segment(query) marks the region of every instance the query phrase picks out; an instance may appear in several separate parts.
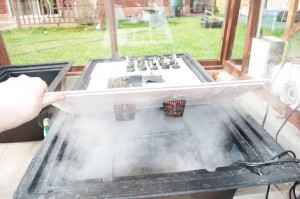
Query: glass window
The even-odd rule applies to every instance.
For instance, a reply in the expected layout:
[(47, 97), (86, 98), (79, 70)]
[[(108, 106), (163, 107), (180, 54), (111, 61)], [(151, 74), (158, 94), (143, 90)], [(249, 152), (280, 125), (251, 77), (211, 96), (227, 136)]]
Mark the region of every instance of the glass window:
[[(111, 47), (109, 29), (106, 21), (107, 17), (104, 7), (104, 0), (49, 0), (45, 1), (39, 0), (17, 0), (15, 6), (11, 0), (9, 6), (13, 17), (20, 15), (17, 19), (20, 23), (22, 29), (7, 30), (2, 33), (12, 64), (19, 64), (49, 62), (70, 60), (75, 61), (75, 65), (85, 65), (90, 59), (111, 57)], [(143, 0), (139, 1), (131, 0), (115, 0), (114, 3), (116, 18), (119, 56), (173, 53), (184, 52), (191, 54), (195, 59), (218, 59), (220, 50), (221, 38), (223, 30), (223, 20), (225, 9), (225, 0), (221, 1), (201, 0)]]
[[(263, 13), (261, 27), (261, 36), (274, 36), (279, 37), (283, 36), (286, 24), (290, 0), (277, 1), (271, 0), (269, 2), (268, 0), (264, 8)], [(298, 17), (296, 17), (296, 21), (300, 21), (300, 12)]]
[[(46, 1), (24, 0), (18, 0), (17, 5), (20, 22), (22, 29), (16, 29), (3, 31), (2, 33), (12, 64), (20, 64), (65, 61), (68, 60), (75, 61), (75, 65), (85, 65), (90, 59), (110, 57), (110, 45), (104, 12), (104, 0), (94, 0), (90, 1), (82, 0), (50, 0)], [(11, 2), (10, 7), (14, 8)]]
[[(271, 36), (272, 37), (281, 38), (283, 37), (285, 33), (287, 17), (289, 13), (288, 12), (291, 0), (276, 1), (274, 0), (268, 0), (263, 11), (262, 22), (261, 26), (260, 35), (262, 37), (267, 37)], [(299, 36), (300, 36), (299, 32), (293, 36), (289, 39), (287, 52), (286, 56), (289, 58), (299, 57), (300, 53)], [(298, 6), (295, 18), (295, 22), (300, 22), (300, 4), (298, 4)], [(271, 52), (276, 54), (279, 50), (274, 51), (276, 50), (271, 49)], [(283, 52), (280, 53), (283, 54)]]
[[(289, 7), (292, 1), (288, 0), (279, 1), (273, 0), (268, 0), (264, 7), (261, 18), (261, 22), (259, 38), (253, 40), (248, 74), (256, 78), (266, 78), (271, 79), (272, 90), (274, 94), (280, 95), (280, 99), (289, 104), (285, 99), (293, 98), (295, 90), (290, 90), (289, 89), (290, 84), (295, 85), (294, 89), (297, 87), (299, 77), (300, 61), (300, 34), (299, 32), (287, 39), (286, 38), (285, 32), (288, 33), (289, 31), (286, 26), (288, 14)], [(300, 21), (299, 11), (297, 11), (295, 19), (296, 23)], [(300, 4), (296, 9), (296, 10), (300, 8)], [(291, 105), (292, 109), (295, 105)]]
[(203, 0), (149, 0), (139, 1), (129, 0), (125, 1), (121, 0), (115, 0), (115, 10), (117, 23), (118, 41), (120, 56), (129, 55), (159, 54), (185, 52), (191, 54), (194, 58), (203, 59), (218, 59), (220, 48), (220, 41), (222, 33), (223, 16), (224, 9), (223, 4), (219, 4), (220, 14), (213, 14), (212, 10), (217, 11), (217, 5), (212, 5), (211, 1)]

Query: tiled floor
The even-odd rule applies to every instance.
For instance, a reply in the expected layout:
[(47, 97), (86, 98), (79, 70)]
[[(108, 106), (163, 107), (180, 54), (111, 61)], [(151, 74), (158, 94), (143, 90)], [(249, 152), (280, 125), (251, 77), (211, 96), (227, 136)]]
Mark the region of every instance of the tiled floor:
[[(32, 158), (42, 142), (25, 142), (23, 143), (0, 144), (0, 199), (12, 198), (14, 192)], [(279, 141), (285, 148), (294, 150), (299, 158), (300, 156), (300, 135), (299, 131), (292, 126), (288, 124), (283, 130), (281, 136), (279, 136)], [(251, 93), (249, 93), (239, 99), (240, 102), (245, 108), (257, 121), (261, 121), (263, 117), (262, 113), (265, 109), (265, 104), (260, 101), (256, 96)], [(238, 189), (233, 199), (261, 199), (265, 197), (267, 186), (261, 186), (259, 187)], [(269, 196), (270, 199), (283, 199), (288, 198), (287, 195), (289, 189), (292, 184), (282, 184), (277, 186), (272, 185)], [(273, 135), (283, 121), (283, 119), (278, 118), (275, 113), (271, 111), (266, 126), (267, 130)]]
[[(238, 189), (234, 197), (234, 199), (261, 199), (265, 198), (266, 190), (267, 190), (267, 186), (261, 186), (259, 187), (254, 187), (248, 188)], [(283, 199), (287, 198), (284, 190), (279, 190), (276, 186), (272, 185), (270, 189), (269, 198), (270, 199)], [(286, 185), (285, 187), (287, 187)]]
[(23, 142), (25, 143), (20, 143), (0, 144), (0, 198), (3, 199), (12, 198), (14, 192), (30, 162), (38, 148), (41, 142)]

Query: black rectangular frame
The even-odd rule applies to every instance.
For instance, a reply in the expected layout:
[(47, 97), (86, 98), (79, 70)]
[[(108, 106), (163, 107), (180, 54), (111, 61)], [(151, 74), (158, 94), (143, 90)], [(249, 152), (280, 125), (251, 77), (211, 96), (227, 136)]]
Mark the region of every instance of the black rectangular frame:
[[(50, 133), (41, 147), (31, 162), (24, 176), (15, 193), (14, 198), (37, 198), (41, 197), (52, 198), (121, 198), (146, 198), (165, 197), (177, 195), (196, 195), (197, 197), (224, 198), (232, 198), (237, 188), (300, 181), (300, 168), (298, 164), (293, 162), (289, 162), (278, 164), (272, 164), (255, 167), (248, 167), (244, 165), (234, 164), (224, 167), (219, 167), (215, 171), (210, 172), (204, 169), (191, 171), (157, 174), (123, 177), (119, 177), (112, 180), (104, 182), (100, 179), (84, 180), (62, 185), (52, 184), (50, 178), (45, 177), (44, 172), (49, 171), (48, 162), (59, 162), (64, 155), (66, 149), (69, 144), (66, 139), (67, 133), (60, 130), (64, 125), (64, 121), (55, 120)], [(268, 161), (276, 155), (285, 151), (262, 127), (254, 118), (247, 113), (237, 103), (231, 106), (217, 107), (221, 114), (225, 114), (227, 119), (226, 124), (231, 131), (237, 143), (249, 156), (249, 161), (256, 162)], [(187, 54), (179, 54), (196, 74), (201, 76), (200, 81), (209, 82), (214, 81), (207, 74), (204, 68)], [(90, 75), (95, 65), (100, 62), (114, 60), (108, 59), (100, 59), (96, 60), (91, 60), (80, 77), (74, 89), (77, 90), (84, 89), (89, 80)], [(291, 156), (287, 154), (280, 157), (284, 160), (291, 160)], [(207, 106), (216, 106), (207, 104)]]

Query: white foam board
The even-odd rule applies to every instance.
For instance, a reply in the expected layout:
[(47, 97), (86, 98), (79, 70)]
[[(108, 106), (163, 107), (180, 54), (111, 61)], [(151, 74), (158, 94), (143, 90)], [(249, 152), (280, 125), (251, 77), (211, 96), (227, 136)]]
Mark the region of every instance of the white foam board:
[(122, 88), (110, 89), (99, 91), (91, 91), (87, 90), (81, 91), (72, 91), (62, 92), (67, 98), (63, 101), (58, 102), (53, 105), (67, 112), (76, 114), (104, 111), (113, 111), (113, 105), (122, 104), (136, 104), (138, 109), (160, 107), (162, 106), (163, 101), (178, 98), (187, 100), (187, 105), (198, 104), (221, 102), (231, 101), (235, 98), (261, 85), (265, 84), (268, 80), (245, 80), (243, 81), (219, 82), (200, 83), (202, 84), (187, 86), (169, 86), (153, 88), (135, 87), (137, 88)]
[(148, 88), (158, 87), (165, 86), (176, 86), (193, 85), (197, 85), (202, 82), (199, 79), (191, 70), (181, 58), (176, 58), (177, 62), (182, 67), (179, 69), (173, 69), (171, 66), (170, 69), (161, 69), (160, 65), (157, 70), (149, 70), (149, 68), (145, 71), (139, 71), (136, 66), (136, 70), (133, 72), (127, 72), (126, 69), (127, 64), (126, 61), (119, 61), (111, 62), (97, 63), (90, 76), (90, 81), (87, 90), (93, 91), (106, 90), (108, 84), (109, 78), (115, 78), (132, 75), (143, 75), (141, 76), (161, 75), (165, 82), (163, 83), (159, 83), (143, 84), (143, 87)]

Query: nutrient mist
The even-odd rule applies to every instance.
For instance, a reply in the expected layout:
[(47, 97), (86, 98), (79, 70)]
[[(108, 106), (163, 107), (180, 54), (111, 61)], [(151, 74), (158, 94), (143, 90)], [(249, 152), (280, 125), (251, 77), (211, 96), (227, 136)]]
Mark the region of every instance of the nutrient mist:
[(56, 172), (63, 180), (77, 180), (100, 179), (103, 181), (109, 181), (119, 177), (177, 172), (204, 169), (212, 171), (219, 167), (227, 166), (236, 161), (233, 155), (235, 149), (235, 145), (230, 131), (226, 125), (227, 118), (225, 114), (220, 114), (219, 110), (220, 106), (204, 104), (205, 105), (186, 106), (183, 117), (166, 117), (162, 108), (142, 109), (136, 108), (134, 118), (129, 121), (121, 121), (117, 120), (114, 111), (98, 112), (90, 114), (74, 115), (56, 119), (66, 120), (61, 130), (67, 132), (66, 141), (68, 147), (65, 151), (64, 156), (57, 165)]

